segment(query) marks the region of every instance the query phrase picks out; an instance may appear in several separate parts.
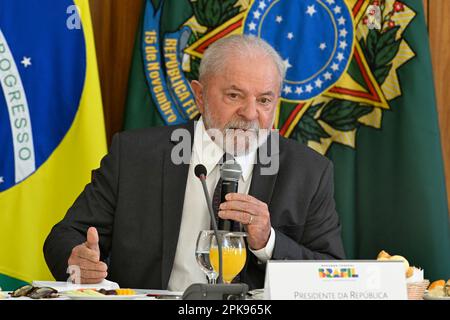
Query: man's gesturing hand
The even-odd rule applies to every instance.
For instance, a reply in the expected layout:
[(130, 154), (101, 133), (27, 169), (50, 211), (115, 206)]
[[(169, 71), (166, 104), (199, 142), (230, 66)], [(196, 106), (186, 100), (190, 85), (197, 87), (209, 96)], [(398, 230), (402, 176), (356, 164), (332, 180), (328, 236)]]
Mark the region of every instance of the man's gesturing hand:
[(251, 249), (258, 250), (265, 247), (269, 239), (271, 230), (270, 215), (267, 204), (249, 195), (234, 193), (226, 194), (226, 201), (220, 205), (219, 217), (223, 219), (229, 219), (237, 221), (243, 224), (248, 234), (248, 243)]
[(80, 277), (81, 284), (89, 284), (98, 283), (107, 277), (107, 265), (103, 262), (100, 261), (99, 237), (96, 228), (90, 227), (87, 232), (87, 241), (84, 243), (73, 248), (72, 252), (68, 260), (68, 266), (77, 266), (81, 272)]

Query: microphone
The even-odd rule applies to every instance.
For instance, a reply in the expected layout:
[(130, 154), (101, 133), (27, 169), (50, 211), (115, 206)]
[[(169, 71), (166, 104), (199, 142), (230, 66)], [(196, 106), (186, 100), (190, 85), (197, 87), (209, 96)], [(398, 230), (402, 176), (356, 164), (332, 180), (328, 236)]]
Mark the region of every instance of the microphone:
[(223, 264), (222, 257), (223, 259), (221, 241), (219, 241), (219, 236), (218, 232), (217, 223), (212, 206), (212, 202), (211, 202), (206, 184), (206, 180), (207, 170), (205, 166), (199, 163), (194, 169), (194, 173), (201, 181), (210, 216), (216, 239), (217, 240), (219, 261), (219, 270), (218, 283), (223, 283)]
[[(220, 169), (220, 175), (222, 180), (221, 189), (221, 203), (226, 202), (225, 196), (229, 193), (238, 193), (238, 185), (239, 179), (242, 174), (242, 170), (240, 165), (234, 160), (236, 159), (226, 160)], [(224, 220), (220, 219), (219, 222), (219, 229), (224, 230), (231, 230), (231, 220)]]
[(199, 283), (190, 285), (184, 292), (182, 298), (184, 300), (244, 300), (248, 291), (248, 285), (244, 283), (234, 284), (223, 284), (222, 244), (219, 240), (216, 220), (214, 214), (211, 201), (206, 184), (206, 179), (207, 171), (204, 165), (199, 164), (194, 169), (194, 173), (201, 181), (211, 220), (218, 245), (219, 261), (219, 275), (218, 280), (219, 284), (207, 284)]

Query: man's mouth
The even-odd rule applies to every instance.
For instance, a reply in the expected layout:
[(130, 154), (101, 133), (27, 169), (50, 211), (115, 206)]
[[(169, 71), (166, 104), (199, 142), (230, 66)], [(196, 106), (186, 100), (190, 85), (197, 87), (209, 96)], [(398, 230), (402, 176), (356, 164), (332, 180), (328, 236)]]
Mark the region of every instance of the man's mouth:
[(227, 128), (230, 130), (240, 130), (244, 132), (250, 131), (251, 132), (256, 130), (254, 129), (242, 128), (236, 127)]

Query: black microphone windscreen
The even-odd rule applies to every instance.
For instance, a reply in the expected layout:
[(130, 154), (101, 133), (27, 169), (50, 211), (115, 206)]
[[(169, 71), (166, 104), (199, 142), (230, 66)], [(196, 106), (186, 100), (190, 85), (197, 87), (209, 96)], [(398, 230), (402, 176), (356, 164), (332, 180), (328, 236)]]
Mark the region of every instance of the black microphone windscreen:
[(198, 164), (195, 168), (194, 170), (195, 174), (199, 179), (201, 175), (202, 175), (206, 176), (207, 174), (207, 170), (205, 166), (201, 164)]

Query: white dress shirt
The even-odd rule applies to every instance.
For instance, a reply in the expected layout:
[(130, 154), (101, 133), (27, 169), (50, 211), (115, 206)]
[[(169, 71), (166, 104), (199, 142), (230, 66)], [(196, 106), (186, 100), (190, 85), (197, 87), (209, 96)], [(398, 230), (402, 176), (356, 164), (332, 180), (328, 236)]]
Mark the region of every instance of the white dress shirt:
[[(195, 176), (194, 169), (197, 164), (203, 164), (207, 170), (207, 174), (206, 183), (211, 199), (213, 195), (215, 187), (220, 177), (220, 169), (218, 163), (222, 159), (224, 152), (219, 146), (212, 141), (205, 129), (202, 118), (196, 124), (190, 165), (186, 185), (182, 217), (176, 253), (172, 270), (168, 285), (168, 290), (175, 291), (184, 291), (187, 287), (193, 283), (207, 283), (207, 279), (205, 274), (200, 268), (195, 257), (195, 250), (197, 237), (200, 231), (210, 229), (210, 216), (200, 180)], [(239, 180), (238, 192), (244, 194), (248, 194), (251, 182), (253, 167), (256, 157), (256, 151), (247, 155), (235, 158), (242, 168), (242, 174)], [(258, 250), (250, 250), (261, 262), (265, 262), (271, 258), (275, 242), (275, 233), (272, 227), (268, 243), (265, 248)]]

